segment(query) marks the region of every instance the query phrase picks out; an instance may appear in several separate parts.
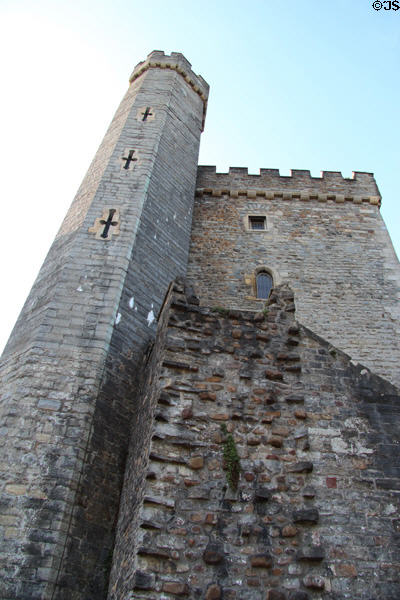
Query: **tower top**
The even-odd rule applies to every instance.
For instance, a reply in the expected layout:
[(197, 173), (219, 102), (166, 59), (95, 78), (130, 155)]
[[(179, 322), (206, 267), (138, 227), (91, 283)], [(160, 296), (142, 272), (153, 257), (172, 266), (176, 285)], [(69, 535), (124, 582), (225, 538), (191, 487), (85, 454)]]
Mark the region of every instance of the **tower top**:
[(171, 55), (166, 55), (163, 51), (155, 50), (148, 54), (146, 60), (138, 63), (135, 67), (129, 80), (132, 83), (145, 72), (152, 68), (170, 69), (175, 71), (181, 75), (192, 89), (199, 95), (203, 102), (203, 129), (205, 119), (209, 90), (209, 86), (202, 76), (194, 73), (191, 68), (191, 64), (182, 53), (172, 51)]
[(344, 178), (340, 172), (328, 171), (322, 171), (320, 177), (312, 177), (309, 170), (291, 170), (290, 175), (280, 175), (279, 170), (261, 168), (259, 174), (249, 174), (247, 168), (235, 167), (230, 167), (228, 173), (218, 173), (215, 166), (199, 166), (197, 180), (197, 195), (206, 194), (216, 196), (228, 194), (232, 197), (247, 196), (254, 198), (258, 196), (267, 198), (282, 197), (286, 200), (298, 198), (304, 200), (317, 200), (323, 202), (330, 200), (340, 203), (347, 201), (351, 201), (357, 204), (364, 202), (379, 206), (381, 202), (381, 196), (373, 174), (366, 172), (353, 172), (352, 178)]

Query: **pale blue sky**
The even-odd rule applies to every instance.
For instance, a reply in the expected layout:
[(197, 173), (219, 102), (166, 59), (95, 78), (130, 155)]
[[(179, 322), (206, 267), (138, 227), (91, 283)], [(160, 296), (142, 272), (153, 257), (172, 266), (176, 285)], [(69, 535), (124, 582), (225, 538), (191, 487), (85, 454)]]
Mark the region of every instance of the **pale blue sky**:
[(128, 84), (132, 67), (154, 49), (183, 52), (194, 68), (211, 86), (206, 128), (201, 143), (200, 164), (216, 164), (220, 172), (231, 166), (246, 166), (256, 174), (259, 168), (279, 168), (284, 175), (292, 168), (309, 169), (315, 177), (323, 170), (341, 171), (347, 177), (354, 171), (374, 171), (383, 199), (382, 211), (398, 253), (400, 249), (399, 166), (399, 99), (400, 11), (375, 11), (370, 0), (313, 0), (181, 1), (94, 0), (4, 1), (0, 4), (0, 40), (2, 88), (0, 99), (0, 158), (3, 168), (3, 219), (0, 240), (3, 290), (0, 347), (4, 344), (50, 244)]

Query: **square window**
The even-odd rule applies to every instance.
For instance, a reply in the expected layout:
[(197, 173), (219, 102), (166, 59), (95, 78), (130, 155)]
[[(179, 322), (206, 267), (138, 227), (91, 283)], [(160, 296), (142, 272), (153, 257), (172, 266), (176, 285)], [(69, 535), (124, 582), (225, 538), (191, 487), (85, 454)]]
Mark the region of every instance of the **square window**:
[(265, 230), (266, 228), (266, 217), (264, 216), (249, 216), (249, 229), (254, 230)]

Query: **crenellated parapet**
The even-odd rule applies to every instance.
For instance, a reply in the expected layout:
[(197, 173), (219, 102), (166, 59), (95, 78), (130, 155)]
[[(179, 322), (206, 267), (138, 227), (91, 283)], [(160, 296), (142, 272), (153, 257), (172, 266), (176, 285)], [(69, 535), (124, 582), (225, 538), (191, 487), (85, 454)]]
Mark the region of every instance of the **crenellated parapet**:
[(144, 73), (150, 69), (158, 68), (174, 70), (183, 77), (190, 87), (199, 95), (203, 102), (203, 125), (202, 130), (204, 129), (204, 125), (206, 113), (209, 90), (209, 86), (202, 76), (194, 73), (191, 68), (191, 63), (186, 59), (182, 53), (172, 51), (171, 55), (166, 55), (163, 51), (155, 50), (148, 55), (145, 61), (142, 61), (136, 65), (129, 80), (131, 84)]
[(228, 195), (233, 198), (244, 196), (254, 199), (258, 197), (270, 199), (279, 198), (286, 200), (298, 199), (303, 201), (316, 200), (320, 202), (334, 201), (339, 204), (348, 201), (360, 204), (364, 202), (379, 206), (381, 205), (381, 197), (373, 174), (365, 172), (353, 172), (352, 178), (345, 178), (340, 172), (328, 171), (322, 171), (320, 177), (312, 177), (309, 170), (292, 170), (289, 176), (280, 175), (279, 169), (261, 169), (259, 174), (249, 174), (247, 168), (235, 167), (230, 167), (228, 173), (216, 173), (216, 166), (199, 166), (197, 180), (196, 195), (201, 196), (205, 194), (217, 197)]

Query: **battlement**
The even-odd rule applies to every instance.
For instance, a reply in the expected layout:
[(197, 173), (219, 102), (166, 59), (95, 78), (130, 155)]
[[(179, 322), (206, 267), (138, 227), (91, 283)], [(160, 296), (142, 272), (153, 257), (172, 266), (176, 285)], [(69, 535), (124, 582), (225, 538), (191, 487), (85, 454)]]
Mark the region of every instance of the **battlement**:
[(181, 75), (192, 89), (199, 95), (203, 102), (203, 130), (205, 120), (207, 105), (209, 90), (209, 86), (202, 76), (194, 73), (191, 68), (191, 63), (186, 59), (182, 53), (172, 51), (171, 55), (166, 55), (163, 51), (155, 50), (148, 54), (147, 58), (136, 65), (129, 80), (130, 83), (134, 82), (137, 78), (150, 69), (155, 68), (174, 70)]
[(259, 196), (271, 199), (275, 197), (282, 197), (286, 199), (316, 200), (321, 201), (333, 200), (337, 202), (352, 201), (356, 203), (367, 202), (380, 206), (381, 198), (373, 173), (361, 172), (353, 172), (352, 178), (344, 178), (341, 172), (329, 171), (322, 171), (320, 177), (312, 177), (309, 170), (291, 170), (289, 177), (280, 175), (279, 169), (267, 169), (261, 168), (259, 174), (248, 174), (248, 168), (236, 167), (230, 167), (228, 173), (216, 173), (216, 166), (198, 166), (196, 195), (209, 194), (217, 197), (226, 194), (235, 197), (246, 195), (251, 198)]

